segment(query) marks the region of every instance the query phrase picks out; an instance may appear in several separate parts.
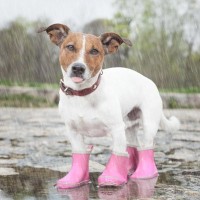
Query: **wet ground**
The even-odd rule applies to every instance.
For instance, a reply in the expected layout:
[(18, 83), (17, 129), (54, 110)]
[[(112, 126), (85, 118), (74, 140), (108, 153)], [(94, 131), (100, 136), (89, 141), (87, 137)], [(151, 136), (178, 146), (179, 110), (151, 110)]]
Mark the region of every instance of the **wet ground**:
[(156, 138), (155, 159), (159, 170), (159, 177), (147, 180), (139, 180), (135, 182), (130, 181), (124, 186), (120, 188), (97, 188), (97, 178), (109, 158), (111, 138), (86, 139), (88, 143), (93, 142), (95, 145), (91, 159), (90, 168), (91, 184), (74, 189), (68, 190), (57, 190), (54, 186), (57, 179), (65, 175), (65, 171), (69, 169), (71, 160), (70, 146), (65, 137), (65, 129), (56, 108), (38, 109), (28, 109), (0, 108), (0, 199), (32, 200), (39, 199), (48, 199), (52, 200), (61, 199), (79, 200), (96, 199), (108, 200), (155, 199), (167, 200), (178, 199), (182, 200), (185, 199), (195, 200), (200, 199), (200, 110), (165, 110), (166, 115), (174, 114), (181, 119), (182, 125), (181, 130), (171, 134), (167, 134), (162, 131), (159, 131)]

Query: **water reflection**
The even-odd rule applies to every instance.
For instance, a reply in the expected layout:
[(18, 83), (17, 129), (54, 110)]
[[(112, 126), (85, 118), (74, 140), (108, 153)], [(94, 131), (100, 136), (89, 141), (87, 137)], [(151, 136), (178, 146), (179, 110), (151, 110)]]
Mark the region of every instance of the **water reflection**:
[(5, 193), (1, 190), (0, 191), (0, 199), (3, 200), (12, 200), (11, 196), (10, 198), (9, 195)]
[(61, 189), (59, 190), (58, 188), (58, 193), (62, 196), (64, 197), (65, 196), (69, 198), (71, 200), (88, 200), (89, 198), (90, 188), (89, 190), (89, 185), (87, 184), (88, 185), (84, 185), (73, 189), (69, 189), (63, 190), (65, 189)]
[(155, 178), (143, 180), (139, 180), (131, 181), (128, 183), (129, 195), (131, 197), (136, 197), (145, 198), (152, 197), (154, 195), (155, 187), (155, 186), (157, 182), (158, 177), (155, 177)]
[(100, 173), (90, 173), (91, 184), (85, 185), (74, 189), (62, 190), (57, 190), (54, 186), (55, 182), (66, 173), (62, 173), (42, 168), (33, 168), (25, 167), (23, 168), (15, 168), (15, 171), (19, 174), (6, 176), (0, 175), (0, 199), (16, 199), (31, 200), (35, 199), (50, 200), (59, 200), (63, 199), (78, 200), (100, 199), (103, 200), (116, 200), (149, 199), (153, 198), (157, 199), (174, 199), (174, 195), (178, 199), (182, 199), (183, 194), (186, 198), (184, 199), (200, 199), (199, 186), (199, 169), (194, 172), (190, 171), (184, 171), (184, 173), (175, 174), (171, 172), (160, 173), (160, 177), (151, 179), (130, 181), (122, 187), (117, 188), (111, 187), (105, 187), (97, 188), (97, 179)]
[(122, 187), (118, 188), (99, 188), (98, 193), (99, 198), (103, 200), (111, 200), (118, 198), (116, 199), (123, 200), (129, 200), (137, 198), (148, 198), (152, 197), (154, 193), (155, 187), (157, 181), (157, 177), (154, 177), (156, 178), (142, 180), (138, 180), (132, 181), (130, 180), (127, 184)]
[[(117, 188), (113, 187), (102, 187), (98, 188), (98, 198), (104, 200), (113, 200), (117, 198), (119, 200), (129, 200), (137, 198), (149, 198), (153, 196), (155, 187), (157, 181), (157, 177), (155, 177), (155, 178), (143, 180), (130, 181), (125, 185), (121, 187)], [(73, 189), (62, 190), (58, 190), (58, 193), (62, 196), (68, 197), (71, 200), (88, 200), (91, 196), (90, 185), (86, 185)]]

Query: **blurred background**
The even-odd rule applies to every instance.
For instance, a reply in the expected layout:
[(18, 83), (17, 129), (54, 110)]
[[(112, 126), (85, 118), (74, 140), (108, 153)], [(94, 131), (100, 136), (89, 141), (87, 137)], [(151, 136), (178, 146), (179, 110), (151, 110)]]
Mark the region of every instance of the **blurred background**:
[[(129, 38), (134, 45), (130, 48), (122, 45), (117, 54), (106, 57), (104, 67), (123, 66), (136, 70), (154, 81), (162, 92), (173, 92), (196, 93), (200, 92), (200, 0), (170, 0), (166, 1), (162, 0), (104, 0), (100, 1), (96, 0), (50, 0), (46, 1), (32, 0), (27, 1), (23, 0), (18, 1), (12, 0), (0, 0), (0, 10), (1, 14), (0, 29), (0, 85), (7, 86), (50, 87), (57, 88), (61, 74), (58, 58), (59, 49), (50, 42), (46, 34), (38, 34), (37, 29), (42, 26), (47, 26), (53, 23), (63, 23), (69, 26), (72, 31), (77, 31), (99, 35), (105, 32), (115, 32), (126, 38)], [(6, 105), (8, 98), (2, 96), (1, 101)]]

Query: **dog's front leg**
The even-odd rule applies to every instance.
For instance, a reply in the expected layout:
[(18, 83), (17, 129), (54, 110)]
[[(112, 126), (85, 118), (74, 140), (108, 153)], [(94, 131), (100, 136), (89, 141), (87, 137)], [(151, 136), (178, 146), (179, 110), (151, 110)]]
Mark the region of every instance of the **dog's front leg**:
[(124, 123), (121, 123), (121, 125), (118, 124), (118, 126), (114, 128), (114, 126), (111, 130), (111, 134), (113, 139), (113, 151), (104, 171), (100, 176), (98, 179), (98, 182), (99, 186), (120, 186), (126, 183), (127, 182), (128, 166), (128, 154), (126, 151), (126, 140), (124, 127)]
[(67, 130), (67, 135), (66, 135), (69, 142), (70, 142), (72, 150), (72, 153), (79, 152), (85, 152), (87, 151), (87, 147), (84, 142), (83, 137), (81, 134), (76, 131), (75, 131), (72, 129), (68, 128), (68, 127), (66, 124)]
[(89, 181), (89, 159), (92, 148), (91, 146), (87, 147), (86, 146), (84, 143), (83, 138), (84, 137), (73, 130), (70, 130), (67, 128), (68, 131), (67, 136), (72, 146), (72, 166), (68, 174), (62, 178), (57, 181), (57, 188), (64, 189), (72, 188), (77, 187), (83, 184), (87, 184)]
[(113, 149), (112, 147), (113, 152), (117, 153), (118, 154), (127, 154), (126, 149), (126, 144), (127, 144), (125, 132), (125, 127), (124, 123), (120, 123), (122, 124), (117, 126), (118, 127), (113, 127), (110, 132), (111, 135), (113, 140)]

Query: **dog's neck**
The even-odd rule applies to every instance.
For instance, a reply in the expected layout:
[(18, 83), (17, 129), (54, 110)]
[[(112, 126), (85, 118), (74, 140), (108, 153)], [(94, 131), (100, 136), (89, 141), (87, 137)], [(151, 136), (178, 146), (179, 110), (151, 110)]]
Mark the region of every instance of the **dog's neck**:
[(74, 89), (67, 87), (64, 83), (62, 79), (60, 82), (60, 88), (63, 92), (64, 93), (68, 96), (68, 95), (73, 96), (84, 96), (88, 95), (92, 93), (97, 89), (99, 85), (101, 80), (101, 75), (103, 74), (99, 74), (99, 75), (96, 82), (91, 86), (91, 87), (80, 90), (72, 90)]
[(65, 72), (62, 68), (61, 66), (61, 68), (63, 76), (63, 81), (66, 86), (74, 90), (81, 90), (92, 87), (92, 85), (94, 85), (97, 80), (99, 76), (102, 71), (101, 70), (93, 77), (82, 82), (83, 83), (78, 83), (78, 84), (71, 81), (70, 79), (71, 78), (67, 76)]

